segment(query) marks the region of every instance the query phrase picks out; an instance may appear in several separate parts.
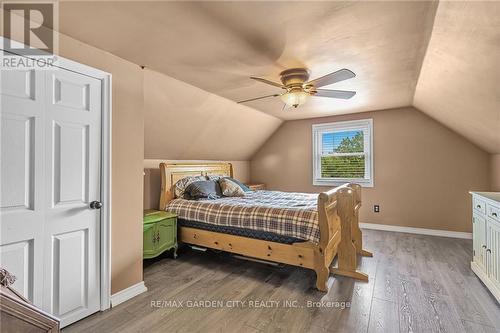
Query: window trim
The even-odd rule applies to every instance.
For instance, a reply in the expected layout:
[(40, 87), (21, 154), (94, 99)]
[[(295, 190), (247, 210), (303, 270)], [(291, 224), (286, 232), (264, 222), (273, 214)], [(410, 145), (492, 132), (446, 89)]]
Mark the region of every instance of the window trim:
[[(336, 186), (341, 185), (347, 182), (352, 182), (357, 183), (364, 187), (374, 187), (373, 156), (373, 119), (365, 119), (316, 124), (312, 124), (312, 142), (313, 176), (313, 186)], [(368, 132), (368, 138), (365, 137), (364, 147), (365, 147), (365, 174), (368, 177), (362, 178), (339, 178), (327, 179), (321, 177), (321, 164), (320, 160), (321, 150), (321, 137), (324, 132), (341, 131), (358, 130), (362, 129), (365, 133)], [(370, 147), (366, 147), (367, 142)]]

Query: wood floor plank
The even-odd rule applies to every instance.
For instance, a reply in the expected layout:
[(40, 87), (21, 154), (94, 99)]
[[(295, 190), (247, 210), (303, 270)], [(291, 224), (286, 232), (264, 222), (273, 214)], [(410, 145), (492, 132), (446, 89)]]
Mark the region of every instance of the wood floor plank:
[(408, 277), (400, 280), (398, 295), (399, 317), (400, 332), (432, 332), (432, 324), (430, 314), (427, 310), (425, 304), (425, 298), (422, 289), (417, 278)]
[(493, 326), (487, 315), (482, 308), (475, 296), (474, 292), (471, 291), (470, 286), (465, 277), (458, 271), (452, 271), (448, 268), (444, 267), (440, 272), (447, 281), (446, 288), (450, 296), (451, 301), (461, 319), (470, 321), (488, 326)]
[[(361, 258), (360, 270), (369, 273), (369, 284), (342, 277), (331, 276), (329, 280), (330, 291), (326, 295), (314, 289), (315, 273), (310, 270), (288, 266), (276, 267), (233, 258), (227, 254), (201, 253), (181, 249), (179, 259), (173, 260), (168, 254), (145, 262), (144, 278), (148, 291), (108, 311), (95, 314), (64, 329), (64, 333), (71, 332), (133, 333), (138, 332), (252, 332), (411, 332), (415, 333), (442, 332), (500, 332), (500, 307), (470, 269), (472, 241), (371, 230), (363, 230), (364, 248), (374, 252), (374, 258)], [(212, 308), (179, 306), (175, 307), (153, 307), (151, 301), (174, 301), (218, 300), (227, 301), (297, 301), (297, 307), (262, 307)], [(313, 306), (308, 308), (305, 304), (323, 304), (320, 302), (338, 302), (338, 307)]]
[(433, 251), (431, 245), (435, 240), (429, 237), (420, 237), (416, 238), (414, 255), (416, 260), (412, 261), (419, 272), (417, 275), (420, 281), (420, 283), (424, 291), (436, 294), (447, 295), (447, 291), (444, 285), (445, 283), (442, 276), (439, 273), (440, 267), (433, 255)]
[[(168, 308), (160, 309), (156, 315), (146, 315), (147, 323), (145, 327), (138, 323), (128, 327), (127, 331), (134, 331), (137, 329), (145, 329), (150, 332), (164, 332), (170, 329), (177, 331), (183, 330), (190, 331), (194, 328), (198, 327), (199, 323), (192, 320), (193, 316), (198, 317), (205, 318), (209, 316), (217, 310), (216, 308), (206, 308), (194, 305), (196, 302), (209, 301), (219, 301), (213, 295), (214, 290), (222, 286), (226, 286), (230, 290), (245, 280), (245, 274), (250, 270), (251, 266), (243, 266), (228, 263), (221, 263), (217, 266), (211, 268), (211, 276), (200, 280), (189, 288), (181, 292), (174, 295), (173, 299), (184, 303), (185, 305), (181, 307)], [(189, 304), (189, 301), (193, 303), (192, 308)]]
[(455, 309), (451, 304), (452, 303), (448, 296), (434, 293), (424, 293), (425, 304), (424, 307), (429, 316), (433, 332), (448, 332), (452, 333), (456, 332), (460, 332), (464, 330), (461, 319), (459, 317)]
[(498, 333), (498, 330), (493, 327), (487, 326), (486, 326), (469, 321), (465, 320), (462, 320), (462, 324), (464, 328), (464, 332), (467, 333)]
[(396, 303), (389, 301), (381, 299), (373, 298), (372, 302), (369, 322), (368, 333), (395, 333), (399, 332), (399, 318), (398, 307)]
[(496, 300), (492, 294), (487, 290), (479, 279), (479, 278), (475, 276), (466, 277), (466, 281), (468, 286), (474, 295), (475, 299), (494, 327), (495, 326), (499, 332), (500, 330), (500, 304)]
[[(304, 285), (304, 281), (314, 281), (314, 273), (306, 270), (295, 270), (291, 275), (283, 280), (281, 286), (272, 290), (267, 297), (264, 295), (260, 297), (254, 294), (253, 300), (266, 300), (280, 302), (280, 306), (276, 306), (271, 308), (265, 308), (255, 309), (245, 320), (246, 324), (260, 330), (266, 332), (271, 331), (280, 331), (290, 329), (293, 331), (300, 330), (304, 330), (309, 326), (312, 319), (313, 312), (309, 309), (305, 307), (305, 300), (309, 293), (314, 299), (324, 296), (315, 291), (311, 293), (308, 286)], [(299, 308), (285, 307), (282, 302), (291, 300), (300, 300), (297, 305)]]
[(350, 303), (350, 307), (344, 309), (341, 307), (337, 308), (321, 307), (316, 310), (312, 321), (326, 328), (332, 332), (366, 332), (368, 327), (372, 296), (373, 298), (373, 291), (377, 266), (377, 260), (374, 258), (360, 258), (359, 270), (365, 272), (372, 277), (368, 283), (354, 280), (349, 278), (341, 277), (336, 277), (331, 291), (326, 296), (322, 298), (322, 301), (326, 301)]
[(377, 273), (376, 271), (374, 290), (374, 297), (379, 299), (388, 301), (393, 302), (397, 302), (397, 289), (399, 285), (399, 277), (395, 260), (391, 258), (383, 257), (378, 261)]

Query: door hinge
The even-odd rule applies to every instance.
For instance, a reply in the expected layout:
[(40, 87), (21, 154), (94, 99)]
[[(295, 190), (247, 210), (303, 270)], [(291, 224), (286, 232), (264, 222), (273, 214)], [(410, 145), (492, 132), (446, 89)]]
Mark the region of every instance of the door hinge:
[(473, 256), (475, 256), (475, 250), (473, 250)]

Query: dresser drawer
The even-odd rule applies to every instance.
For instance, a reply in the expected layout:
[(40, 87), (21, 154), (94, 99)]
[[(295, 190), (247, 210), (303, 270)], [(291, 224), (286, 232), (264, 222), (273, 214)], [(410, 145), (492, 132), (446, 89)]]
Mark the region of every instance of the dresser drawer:
[(473, 204), (474, 210), (479, 212), (483, 214), (484, 215), (486, 215), (486, 202), (477, 197), (473, 197)]
[(500, 222), (500, 208), (497, 207), (490, 204), (487, 204), (487, 216), (496, 221)]

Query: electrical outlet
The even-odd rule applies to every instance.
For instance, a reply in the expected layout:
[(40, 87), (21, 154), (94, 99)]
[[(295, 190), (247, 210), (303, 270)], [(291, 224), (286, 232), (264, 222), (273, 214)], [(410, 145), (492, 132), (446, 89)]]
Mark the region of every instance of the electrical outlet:
[(375, 213), (379, 213), (380, 212), (380, 208), (379, 205), (374, 205), (374, 211)]

